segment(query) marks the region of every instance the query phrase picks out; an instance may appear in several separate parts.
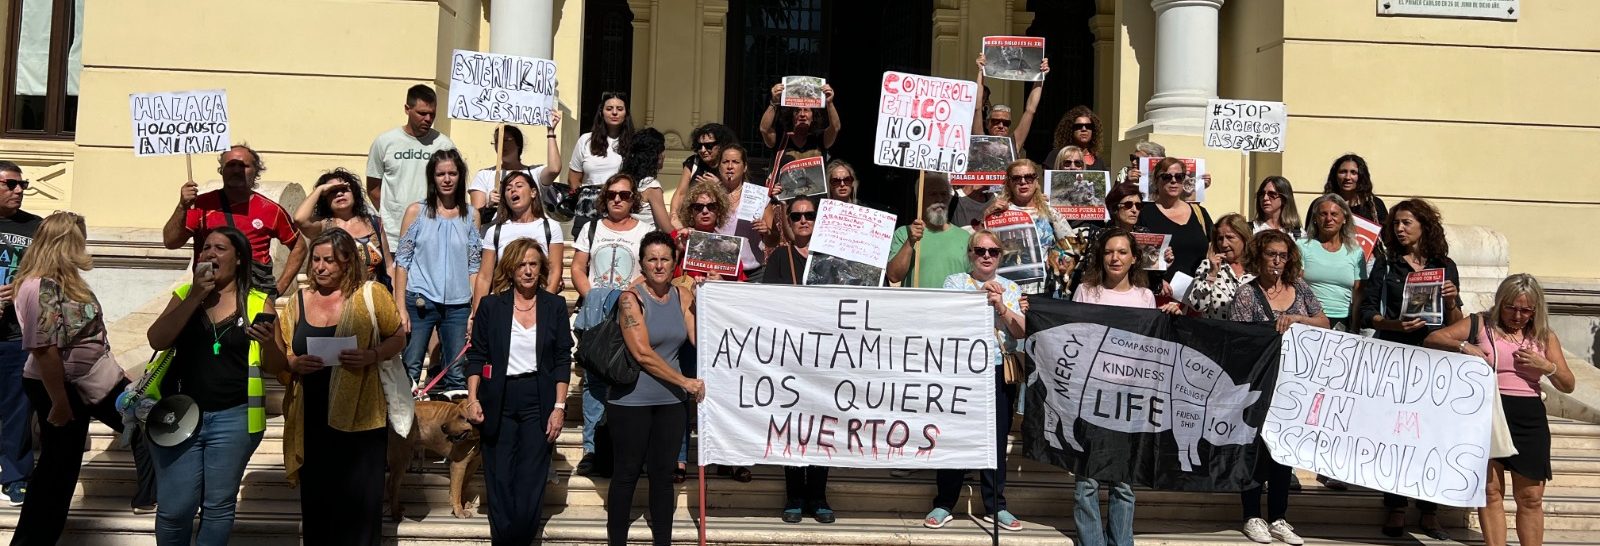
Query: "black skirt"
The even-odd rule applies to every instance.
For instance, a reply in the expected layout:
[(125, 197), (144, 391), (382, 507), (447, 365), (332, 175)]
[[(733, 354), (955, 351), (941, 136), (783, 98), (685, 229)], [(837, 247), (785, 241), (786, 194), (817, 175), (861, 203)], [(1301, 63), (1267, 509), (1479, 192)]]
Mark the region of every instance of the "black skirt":
[(1541, 398), (1537, 396), (1511, 396), (1501, 395), (1510, 434), (1518, 453), (1510, 457), (1497, 459), (1505, 468), (1527, 478), (1543, 481), (1550, 480), (1552, 476), (1550, 460), (1551, 438), (1545, 407)]

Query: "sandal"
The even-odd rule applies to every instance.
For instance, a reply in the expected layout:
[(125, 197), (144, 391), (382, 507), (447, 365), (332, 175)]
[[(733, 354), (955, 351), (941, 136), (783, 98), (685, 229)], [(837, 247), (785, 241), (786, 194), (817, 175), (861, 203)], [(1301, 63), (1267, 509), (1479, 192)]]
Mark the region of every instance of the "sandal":
[(742, 483), (750, 483), (753, 479), (753, 472), (747, 467), (740, 466), (733, 469), (731, 476), (732, 480)]
[(985, 523), (994, 524), (995, 520), (999, 520), (998, 526), (1002, 529), (1010, 531), (1021, 531), (1023, 528), (1022, 522), (1007, 510), (1001, 510), (994, 516), (985, 515), (982, 519)]
[(923, 521), (923, 526), (930, 529), (939, 529), (943, 527), (953, 519), (953, 515), (947, 510), (943, 508), (933, 508), (925, 517)]
[[(1381, 530), (1384, 535), (1389, 537), (1398, 538), (1404, 536), (1404, 523), (1406, 511), (1405, 508), (1392, 508), (1388, 513), (1387, 518)], [(1391, 523), (1398, 519), (1398, 524)]]

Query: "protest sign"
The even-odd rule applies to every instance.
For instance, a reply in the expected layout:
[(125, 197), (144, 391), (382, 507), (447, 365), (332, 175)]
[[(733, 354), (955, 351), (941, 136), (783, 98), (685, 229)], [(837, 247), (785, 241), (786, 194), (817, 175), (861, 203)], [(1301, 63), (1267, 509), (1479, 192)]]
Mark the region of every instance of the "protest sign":
[(824, 78), (808, 76), (787, 76), (783, 78), (780, 104), (785, 107), (808, 108), (824, 108), (826, 104), (826, 98), (823, 88), (826, 82)]
[(881, 282), (895, 228), (895, 218), (893, 214), (836, 200), (821, 200), (809, 249), (804, 284), (839, 284), (861, 286), (879, 286)]
[(1433, 326), (1442, 326), (1444, 319), (1442, 285), (1446, 278), (1444, 269), (1425, 269), (1425, 270), (1407, 273), (1403, 290), (1400, 316), (1405, 319), (1420, 318), (1427, 324)]
[[(706, 382), (706, 398), (699, 406), (699, 460), (701, 464), (819, 466), (862, 468), (994, 468), (996, 456), (994, 353), (997, 349), (992, 316), (983, 293), (891, 288), (814, 287), (712, 282), (698, 290), (697, 343), (698, 374)], [(783, 312), (774, 312), (774, 302), (781, 302)]]
[(890, 71), (885, 73), (882, 82), (874, 149), (874, 161), (877, 165), (960, 174), (968, 169), (969, 130), (978, 99), (978, 90), (975, 82), (931, 77)]
[(684, 270), (713, 274), (735, 276), (739, 270), (741, 249), (745, 243), (744, 237), (691, 230), (685, 243)]
[(1108, 212), (1105, 206), (1105, 197), (1109, 193), (1111, 178), (1108, 171), (1065, 171), (1047, 170), (1045, 178), (1045, 190), (1051, 205), (1064, 219), (1076, 221), (1085, 220), (1109, 220)]
[(970, 139), (967, 172), (950, 175), (950, 183), (954, 186), (980, 186), (999, 185), (1004, 183), (1006, 166), (1014, 160), (1014, 149), (1011, 137), (973, 135)]
[(1258, 454), (1255, 440), (1268, 406), (1279, 354), (1280, 337), (1272, 328), (1259, 325), (1167, 315), (1155, 310), (1083, 304), (1047, 298), (1030, 298), (1026, 350), (1036, 367), (1027, 378), (1023, 441), (1026, 456), (1096, 479), (1128, 482), (1160, 489), (1204, 491), (1237, 491), (1251, 487)]
[(450, 118), (524, 125), (550, 125), (550, 119), (555, 115), (557, 90), (556, 63), (551, 60), (457, 49), (453, 51), (450, 70), (450, 86), (447, 107)]
[(757, 184), (744, 183), (738, 206), (737, 219), (741, 220), (754, 221), (761, 219), (770, 200), (767, 188)]
[(1518, 21), (1520, 13), (1520, 0), (1377, 0), (1377, 14), (1387, 16), (1411, 16), (1441, 18), (1468, 18)]
[[(1199, 203), (1204, 202), (1206, 189), (1202, 179), (1206, 172), (1206, 164), (1204, 158), (1179, 158), (1185, 167), (1187, 175), (1181, 197), (1184, 201)], [(1144, 157), (1139, 160), (1140, 177), (1139, 184), (1141, 193), (1146, 201), (1154, 201), (1155, 197), (1151, 189), (1154, 184), (1159, 183), (1156, 179), (1159, 175), (1153, 172), (1154, 168), (1164, 157)]]
[(1261, 435), (1275, 461), (1355, 485), (1458, 507), (1483, 507), (1490, 441), (1493, 396), (1498, 396), (1494, 369), (1480, 358), (1363, 337), (1353, 334), (1295, 324), (1285, 333), (1276, 387)]
[(826, 193), (826, 176), (824, 169), (823, 157), (815, 156), (793, 160), (783, 164), (778, 173), (776, 181), (780, 189), (778, 199), (786, 201), (801, 196), (821, 195)]
[(1043, 60), (1045, 56), (1045, 39), (1040, 37), (1016, 36), (989, 36), (983, 38), (982, 45), (984, 57), (984, 76), (988, 78), (1024, 81), (1043, 81), (1045, 77), (1041, 70)]
[(130, 94), (130, 106), (133, 134), (133, 151), (137, 157), (226, 152), (231, 146), (231, 130), (226, 92), (220, 89), (134, 94)]
[(1131, 233), (1139, 245), (1140, 255), (1140, 260), (1144, 265), (1143, 269), (1165, 271), (1169, 266), (1165, 258), (1167, 250), (1170, 246), (1172, 235), (1147, 232)]
[(1007, 279), (1017, 283), (1027, 283), (1041, 280), (1045, 277), (1044, 250), (1040, 245), (1037, 228), (1030, 214), (1020, 210), (1009, 210), (984, 218), (984, 226), (995, 234), (1002, 249), (1000, 264), (997, 273)]
[(1283, 102), (1274, 102), (1220, 99), (1208, 99), (1204, 139), (1207, 148), (1236, 150), (1247, 152), (1283, 152), (1287, 121), (1287, 111)]

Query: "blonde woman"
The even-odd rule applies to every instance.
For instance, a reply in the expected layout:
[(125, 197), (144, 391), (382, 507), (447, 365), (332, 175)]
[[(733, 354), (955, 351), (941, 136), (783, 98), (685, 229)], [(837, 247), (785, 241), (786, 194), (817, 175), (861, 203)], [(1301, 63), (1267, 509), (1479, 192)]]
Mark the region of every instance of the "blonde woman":
[(1486, 546), (1506, 545), (1506, 527), (1503, 503), (1505, 471), (1509, 470), (1516, 507), (1516, 527), (1520, 545), (1537, 546), (1543, 543), (1544, 518), (1542, 503), (1545, 482), (1552, 478), (1550, 458), (1551, 440), (1540, 384), (1541, 378), (1547, 378), (1560, 392), (1571, 393), (1576, 387), (1575, 378), (1566, 361), (1559, 337), (1549, 327), (1545, 295), (1538, 280), (1529, 274), (1515, 274), (1504, 280), (1496, 291), (1495, 304), (1478, 320), (1458, 321), (1427, 336), (1425, 346), (1435, 349), (1460, 352), (1483, 358), (1495, 367), (1499, 390), (1516, 455), (1490, 461), (1485, 506), (1478, 510)]
[[(39, 428), (39, 455), (15, 531), (12, 544), (56, 544), (61, 534), (80, 472), (89, 422), (96, 419), (120, 433), (124, 427), (114, 401), (129, 382), (110, 355), (102, 309), (80, 272), (91, 269), (91, 259), (85, 249), (85, 225), (82, 217), (70, 212), (56, 212), (42, 221), (15, 275), (15, 306), (22, 335), (22, 347), (31, 355), (23, 369), (22, 387), (36, 415)], [(134, 507), (154, 505), (153, 479), (145, 443), (134, 442), (133, 449), (140, 479)]]
[[(1055, 272), (1049, 272), (1042, 278), (1018, 283), (1023, 294), (1036, 294), (1050, 292), (1045, 281), (1056, 272), (1071, 270), (1076, 258), (1067, 249), (1072, 248), (1066, 239), (1072, 234), (1072, 226), (1050, 207), (1042, 187), (1044, 171), (1039, 165), (1028, 159), (1021, 159), (1007, 165), (1005, 185), (998, 199), (994, 200), (985, 213), (985, 225), (991, 229), (997, 229), (995, 222), (999, 216), (1008, 211), (1020, 211), (1026, 213), (1032, 221), (1035, 229), (1039, 248), (1043, 249), (1045, 262)], [(1002, 260), (1002, 268), (1007, 264)]]

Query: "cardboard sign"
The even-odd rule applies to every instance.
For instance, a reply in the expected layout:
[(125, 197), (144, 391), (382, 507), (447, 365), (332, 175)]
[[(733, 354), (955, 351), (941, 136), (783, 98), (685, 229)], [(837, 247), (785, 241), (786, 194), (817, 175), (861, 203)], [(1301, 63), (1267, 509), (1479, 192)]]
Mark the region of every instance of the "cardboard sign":
[(1494, 368), (1478, 357), (1433, 350), (1296, 324), (1284, 334), (1276, 385), (1261, 437), (1277, 462), (1355, 485), (1457, 507), (1483, 507), (1490, 442), (1493, 396), (1499, 396)]
[(231, 130), (226, 92), (220, 89), (138, 94), (130, 94), (130, 107), (133, 135), (132, 148), (137, 157), (172, 155), (218, 153), (227, 151), (231, 145)]
[(825, 79), (819, 77), (805, 76), (787, 76), (783, 78), (780, 105), (786, 107), (809, 108), (824, 108), (826, 104), (826, 98), (823, 87), (826, 83)]
[(740, 263), (740, 254), (746, 239), (739, 236), (696, 231), (689, 232), (685, 245), (683, 269), (687, 271), (733, 276), (738, 274)]
[(1064, 219), (1076, 221), (1087, 220), (1108, 220), (1109, 216), (1105, 204), (1105, 199), (1110, 190), (1112, 179), (1108, 171), (1064, 171), (1048, 170), (1045, 177), (1045, 190), (1051, 205)]
[[(707, 396), (699, 406), (699, 459), (702, 464), (820, 466), (859, 468), (993, 468), (996, 460), (995, 355), (998, 350), (992, 314), (982, 293), (891, 288), (816, 287), (710, 282), (698, 291), (697, 373), (705, 381)], [(774, 302), (781, 303), (782, 312), (774, 312)]]
[(983, 38), (982, 46), (985, 59), (984, 76), (988, 78), (1023, 81), (1043, 81), (1045, 76), (1040, 69), (1045, 55), (1045, 39), (1041, 37), (1015, 36), (990, 36)]
[(450, 88), (446, 106), (450, 118), (524, 125), (548, 125), (557, 108), (556, 62), (543, 59), (456, 49), (452, 54), (450, 70)]
[[(1199, 203), (1204, 202), (1206, 189), (1202, 177), (1206, 174), (1205, 159), (1201, 158), (1180, 158), (1186, 169), (1188, 177), (1184, 183), (1184, 192), (1181, 198), (1185, 201)], [(1149, 201), (1156, 200), (1152, 191), (1153, 185), (1157, 183), (1155, 179), (1156, 174), (1152, 172), (1157, 164), (1164, 158), (1160, 157), (1144, 157), (1139, 160), (1140, 177), (1139, 184), (1144, 200)]]
[(956, 173), (966, 172), (968, 167), (969, 131), (980, 94), (975, 82), (932, 77), (890, 71), (883, 73), (873, 156), (875, 164), (909, 169)]
[(1012, 139), (1008, 137), (1001, 137), (981, 135), (970, 136), (967, 172), (950, 175), (950, 183), (954, 186), (978, 186), (1001, 185), (1005, 183), (1005, 172), (1007, 165), (1014, 161), (1015, 155)]
[(811, 241), (803, 283), (809, 285), (829, 284), (834, 285), (879, 286), (887, 264), (896, 221), (894, 214), (827, 198), (821, 201)]
[(1283, 153), (1287, 119), (1287, 111), (1284, 103), (1257, 101), (1218, 99), (1208, 99), (1204, 138), (1206, 147), (1216, 149), (1226, 149), (1247, 152), (1266, 152)]

